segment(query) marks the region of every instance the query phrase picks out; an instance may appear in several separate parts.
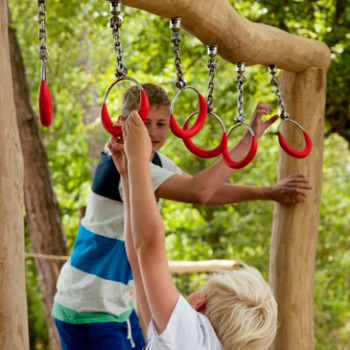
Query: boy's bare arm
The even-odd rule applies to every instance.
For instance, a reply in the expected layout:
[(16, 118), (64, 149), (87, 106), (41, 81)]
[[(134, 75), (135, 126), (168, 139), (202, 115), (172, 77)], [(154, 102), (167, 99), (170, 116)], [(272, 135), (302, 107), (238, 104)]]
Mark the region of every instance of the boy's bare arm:
[(172, 280), (165, 251), (165, 235), (163, 223), (157, 206), (150, 175), (149, 160), (151, 153), (151, 145), (147, 130), (137, 113), (133, 112), (123, 126), (123, 132), (125, 143), (125, 148), (128, 160), (128, 168), (130, 191), (130, 200), (132, 235), (141, 273), (144, 288), (151, 314), (159, 333), (164, 332), (179, 297), (179, 293)]
[(167, 199), (184, 202), (214, 205), (221, 205), (256, 200), (272, 200), (280, 203), (289, 205), (301, 202), (311, 188), (307, 179), (302, 175), (292, 175), (282, 180), (271, 186), (256, 186), (229, 184), (222, 184), (213, 195), (209, 199), (207, 191), (197, 188), (193, 183), (196, 178), (189, 175), (174, 175), (163, 183), (156, 192), (157, 197)]
[[(219, 205), (259, 199), (270, 200), (274, 200), (284, 204), (294, 204), (302, 200), (306, 195), (306, 190), (312, 189), (307, 180), (301, 175), (295, 175), (279, 182), (272, 186), (265, 187), (234, 185), (226, 184), (235, 171), (227, 166), (221, 158), (215, 163), (195, 176), (183, 175), (174, 175), (160, 185), (156, 192), (156, 196), (159, 198), (169, 199), (183, 202), (194, 203)], [(262, 135), (266, 129), (276, 121), (277, 116), (274, 116), (265, 121), (262, 120), (262, 116), (271, 112), (272, 110), (271, 106), (263, 102), (259, 102), (253, 114), (251, 125), (258, 138)], [(241, 140), (230, 152), (233, 159), (236, 160), (242, 159), (246, 154), (250, 144), (250, 136), (246, 133)]]
[(128, 258), (133, 274), (137, 302), (144, 322), (147, 326), (151, 320), (151, 315), (144, 289), (141, 276), (137, 257), (133, 241), (131, 229), (130, 212), (130, 194), (127, 170), (127, 164), (123, 145), (113, 136), (108, 144), (110, 150), (116, 167), (121, 177), (122, 188), (123, 192), (124, 212), (124, 222), (125, 244)]

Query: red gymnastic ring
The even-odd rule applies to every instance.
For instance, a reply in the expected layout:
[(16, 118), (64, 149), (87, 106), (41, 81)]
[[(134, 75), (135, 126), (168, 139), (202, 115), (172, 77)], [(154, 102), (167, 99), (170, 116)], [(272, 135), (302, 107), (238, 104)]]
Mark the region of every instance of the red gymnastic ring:
[(249, 125), (245, 123), (239, 122), (231, 128), (227, 134), (228, 137), (232, 131), (236, 128), (240, 126), (245, 126), (243, 127), (247, 128), (251, 135), (251, 141), (250, 148), (248, 152), (244, 158), (238, 161), (235, 161), (231, 158), (227, 147), (224, 150), (222, 154), (224, 160), (227, 165), (232, 168), (236, 169), (240, 169), (248, 165), (254, 158), (257, 152), (258, 145), (257, 144), (257, 138), (254, 131)]
[[(169, 122), (171, 131), (178, 137), (183, 139), (192, 137), (200, 131), (204, 124), (206, 119), (207, 113), (207, 104), (205, 99), (198, 91), (198, 90), (191, 86), (185, 86), (177, 91), (171, 103), (170, 110), (170, 118)], [(198, 116), (193, 126), (186, 130), (183, 129), (177, 124), (173, 114), (174, 106), (177, 98), (181, 92), (186, 89), (191, 89), (195, 91), (198, 95), (199, 107), (199, 111)]]
[(141, 85), (135, 79), (128, 77), (122, 77), (113, 82), (107, 91), (104, 97), (104, 100), (101, 111), (101, 121), (103, 126), (106, 130), (108, 132), (112, 135), (118, 137), (122, 137), (122, 130), (121, 126), (114, 124), (111, 119), (108, 112), (107, 103), (107, 99), (110, 92), (115, 85), (121, 81), (125, 81), (125, 80), (133, 82), (139, 88), (140, 94), (140, 106), (138, 112), (144, 123), (147, 118), (150, 106), (148, 97), (145, 91)]
[[(307, 157), (310, 153), (312, 148), (312, 141), (310, 137), (307, 132), (303, 129), (301, 125), (295, 121), (289, 118), (285, 118), (287, 119), (283, 119), (278, 128), (278, 136), (279, 142), (283, 150), (284, 150), (290, 155), (296, 158), (303, 158)], [(305, 142), (305, 146), (304, 149), (299, 151), (294, 149), (288, 144), (286, 140), (283, 136), (280, 130), (281, 126), (283, 122), (290, 122), (297, 126), (302, 132), (304, 137)]]
[[(210, 150), (205, 150), (201, 149), (192, 142), (191, 138), (185, 138), (184, 137), (183, 142), (188, 150), (193, 154), (199, 157), (204, 158), (212, 158), (217, 156), (222, 153), (225, 148), (227, 148), (227, 136), (225, 128), (223, 123), (221, 119), (215, 114), (211, 112), (207, 113), (217, 119), (220, 123), (223, 130), (223, 134), (220, 142), (218, 146)], [(196, 114), (198, 114), (198, 112), (193, 112), (187, 119), (184, 124), (183, 129), (184, 130), (188, 130), (188, 124), (191, 118)]]

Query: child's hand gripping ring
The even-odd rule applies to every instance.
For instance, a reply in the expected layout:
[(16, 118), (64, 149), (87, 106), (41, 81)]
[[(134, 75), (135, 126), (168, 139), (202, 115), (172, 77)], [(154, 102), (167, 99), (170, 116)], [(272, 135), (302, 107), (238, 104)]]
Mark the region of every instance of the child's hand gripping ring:
[(222, 155), (224, 160), (227, 165), (228, 166), (234, 169), (240, 169), (244, 167), (250, 163), (254, 158), (257, 152), (257, 138), (253, 129), (247, 124), (243, 122), (239, 122), (235, 125), (228, 131), (227, 136), (228, 137), (232, 131), (236, 128), (240, 126), (244, 126), (249, 132), (251, 136), (251, 141), (250, 148), (248, 152), (244, 158), (238, 161), (235, 161), (231, 158), (227, 147), (224, 149)]
[(148, 97), (145, 91), (141, 85), (134, 79), (130, 77), (122, 77), (113, 82), (106, 92), (103, 103), (101, 111), (101, 121), (103, 126), (106, 130), (108, 132), (112, 135), (118, 137), (122, 137), (122, 127), (112, 122), (109, 115), (107, 105), (107, 99), (110, 92), (115, 85), (121, 81), (127, 80), (135, 84), (139, 88), (140, 94), (140, 106), (138, 112), (143, 122), (147, 119), (148, 114), (149, 110), (149, 102)]
[[(310, 137), (306, 131), (305, 131), (301, 125), (292, 119), (288, 118), (283, 118), (278, 128), (278, 136), (279, 142), (283, 150), (285, 151), (290, 155), (296, 158), (304, 158), (310, 154), (312, 147), (312, 141)], [(280, 130), (281, 126), (284, 122), (290, 122), (294, 124), (302, 131), (304, 138), (305, 141), (305, 145), (304, 149), (299, 151), (294, 149), (288, 144), (286, 140), (283, 136)]]
[[(225, 127), (221, 119), (215, 114), (211, 112), (207, 113), (212, 116), (218, 120), (222, 128), (223, 132), (223, 134), (220, 142), (218, 146), (210, 150), (205, 150), (201, 149), (194, 144), (190, 138), (185, 138), (184, 137), (183, 142), (188, 150), (193, 154), (199, 157), (204, 158), (212, 158), (217, 156), (222, 153), (225, 148), (227, 148), (227, 136), (226, 132)], [(198, 112), (193, 112), (187, 119), (184, 124), (183, 129), (184, 130), (188, 130), (188, 125), (191, 118), (196, 114), (198, 114)]]
[(46, 127), (50, 126), (52, 122), (52, 101), (50, 91), (45, 79), (42, 79), (41, 81), (39, 93), (39, 112), (41, 124)]
[[(206, 119), (207, 113), (207, 104), (205, 98), (199, 93), (197, 89), (191, 86), (185, 86), (178, 90), (173, 99), (171, 103), (170, 110), (170, 118), (169, 122), (170, 128), (174, 135), (178, 137), (183, 139), (192, 137), (200, 131), (204, 124)], [(178, 126), (175, 120), (173, 113), (175, 103), (177, 98), (181, 92), (186, 89), (192, 89), (197, 93), (198, 97), (199, 107), (199, 111), (198, 116), (193, 126), (189, 129), (185, 130)]]

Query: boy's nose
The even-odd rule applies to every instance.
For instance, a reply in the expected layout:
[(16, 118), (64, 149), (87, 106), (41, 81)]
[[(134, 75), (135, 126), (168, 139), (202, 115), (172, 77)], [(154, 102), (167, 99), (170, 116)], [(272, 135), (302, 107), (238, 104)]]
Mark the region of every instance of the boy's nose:
[(156, 133), (156, 128), (154, 126), (150, 125), (148, 128), (148, 132), (150, 136), (155, 135)]

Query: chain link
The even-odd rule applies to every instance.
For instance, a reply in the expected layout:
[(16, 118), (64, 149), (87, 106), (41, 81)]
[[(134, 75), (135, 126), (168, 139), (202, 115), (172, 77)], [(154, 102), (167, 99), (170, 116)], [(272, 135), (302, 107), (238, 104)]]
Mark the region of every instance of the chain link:
[(246, 80), (245, 76), (244, 78), (245, 64), (243, 63), (237, 63), (236, 66), (236, 71), (238, 74), (236, 80), (238, 93), (237, 98), (237, 116), (235, 120), (238, 123), (243, 123), (245, 119), (244, 114), (243, 116), (244, 105), (243, 90), (243, 86)]
[(289, 118), (289, 116), (285, 109), (281, 94), (280, 92), (278, 80), (276, 76), (275, 76), (277, 72), (277, 68), (276, 65), (271, 65), (269, 66), (268, 67), (269, 73), (270, 73), (272, 77), (271, 79), (271, 83), (274, 87), (275, 92), (279, 106), (281, 113), (280, 115), (281, 119), (285, 119)]
[(218, 65), (217, 61), (215, 58), (217, 54), (217, 46), (208, 46), (208, 54), (210, 58), (209, 59), (207, 63), (207, 67), (209, 68), (209, 73), (208, 92), (207, 103), (209, 112), (213, 112), (214, 108), (214, 91), (215, 87), (214, 80), (216, 73), (216, 69)]
[(39, 9), (38, 16), (38, 22), (40, 26), (39, 29), (38, 34), (38, 38), (40, 42), (38, 53), (40, 59), (45, 65), (45, 61), (48, 59), (49, 55), (46, 43), (47, 37), (47, 31), (45, 27), (46, 21), (47, 21), (47, 17), (45, 9), (45, 0), (38, 0)]
[(122, 25), (123, 21), (122, 17), (120, 16), (121, 10), (121, 0), (117, 1), (111, 1), (110, 8), (110, 12), (112, 16), (110, 19), (110, 26), (112, 30), (112, 33), (114, 41), (114, 50), (116, 54), (116, 66), (115, 75), (118, 79), (126, 77), (128, 73), (127, 68), (124, 66), (122, 54), (122, 45), (120, 41), (120, 29)]
[(172, 31), (171, 37), (171, 41), (173, 44), (173, 50), (175, 54), (175, 64), (177, 72), (177, 80), (175, 84), (175, 86), (179, 89), (185, 87), (187, 83), (183, 76), (182, 66), (180, 54), (180, 49), (181, 35), (179, 32), (179, 30), (181, 26), (181, 19), (179, 18), (172, 18), (170, 24)]

